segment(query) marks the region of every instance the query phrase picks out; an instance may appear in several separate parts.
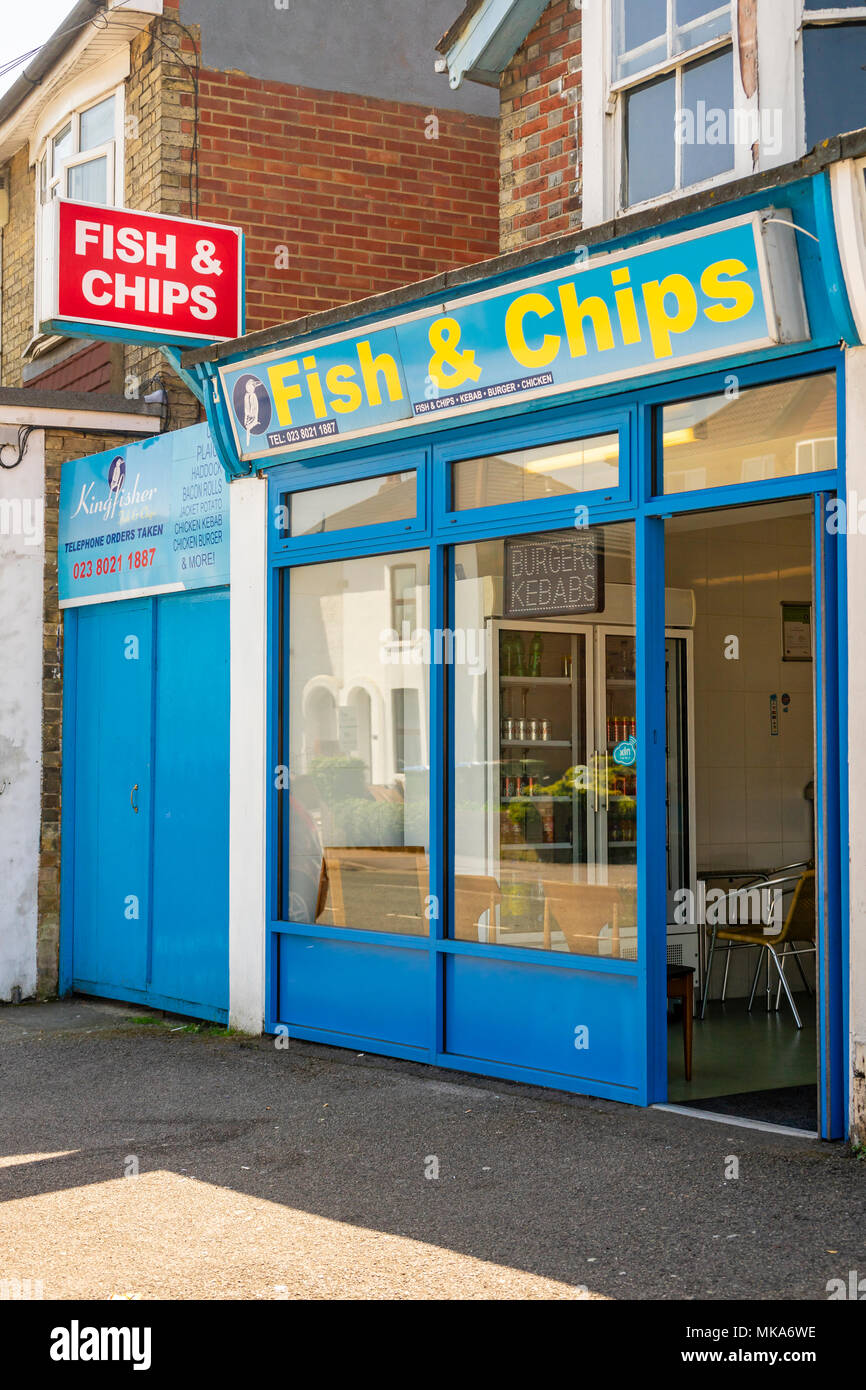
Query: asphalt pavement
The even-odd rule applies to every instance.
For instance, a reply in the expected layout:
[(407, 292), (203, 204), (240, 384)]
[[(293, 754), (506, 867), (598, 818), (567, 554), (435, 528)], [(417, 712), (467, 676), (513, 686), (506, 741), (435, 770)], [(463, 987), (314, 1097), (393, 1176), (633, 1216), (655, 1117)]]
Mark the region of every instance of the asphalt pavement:
[(76, 1000), (0, 1008), (0, 1292), (28, 1279), (44, 1298), (417, 1299), (827, 1299), (828, 1281), (866, 1272), (866, 1164), (846, 1147), (436, 1070), (415, 1064), (306, 1043), (246, 1038), (133, 1007)]

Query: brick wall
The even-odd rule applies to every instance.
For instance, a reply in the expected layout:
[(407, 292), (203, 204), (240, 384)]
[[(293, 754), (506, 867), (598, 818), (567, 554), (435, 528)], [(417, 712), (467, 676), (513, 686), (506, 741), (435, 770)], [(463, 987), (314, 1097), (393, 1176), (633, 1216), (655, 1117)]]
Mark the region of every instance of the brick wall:
[(33, 335), (34, 319), (34, 198), (35, 182), (33, 170), (28, 168), (28, 149), (25, 145), (6, 166), (9, 191), (9, 222), (2, 232), (2, 314), (0, 318), (0, 386), (21, 386), (21, 355)]
[[(131, 70), (125, 89), (125, 202), (138, 209), (189, 216), (195, 104), (194, 70), (198, 73), (198, 216), (242, 225), (247, 233), (247, 326), (250, 331), (357, 299), (498, 253), (498, 121), (463, 113), (293, 87), (230, 72), (197, 69), (198, 27), (187, 30), (177, 22), (177, 0), (167, 0), (165, 14), (131, 42)], [(33, 328), (33, 176), (24, 147), (11, 162), (11, 223), (4, 233), (2, 385), (21, 385), (21, 355)], [(129, 395), (158, 372), (169, 378), (173, 423), (185, 426), (200, 417), (197, 406), (154, 349), (140, 345), (125, 346), (122, 378)]]
[(498, 122), (487, 118), (269, 83), (237, 73), (202, 72), (202, 112), (200, 126), (200, 215), (243, 225), (247, 232), (247, 326), (250, 331), (354, 300), (497, 254)]
[[(458, 112), (307, 89), (203, 67), (199, 75), (198, 170), (199, 216), (244, 226), (246, 234), (248, 331), (253, 331), (495, 255), (498, 251), (498, 120)], [(179, 188), (184, 215), (193, 127), (193, 92), (189, 72), (163, 54), (163, 188), (163, 196)], [(176, 21), (180, 0), (166, 0), (161, 31), (191, 65), (196, 60), (194, 45)], [(197, 41), (199, 26), (189, 26)]]
[(49, 997), (57, 993), (60, 905), (60, 847), (63, 666), (63, 634), (62, 617), (58, 604), (57, 558), (58, 515), (61, 467), (68, 460), (114, 448), (129, 442), (129, 436), (45, 429), (45, 561), (43, 575), (43, 676), (42, 789), (39, 868), (38, 877), (37, 989), (39, 997)]
[[(125, 90), (125, 203), (139, 210), (186, 217), (191, 215), (189, 177), (193, 124), (193, 84), (190, 70), (195, 67), (195, 45), (176, 21), (176, 7), (167, 2), (165, 16), (153, 20), (148, 30), (135, 39), (131, 47), (131, 70)], [(131, 397), (158, 373), (163, 378), (169, 394), (172, 427), (185, 427), (202, 418), (198, 403), (173, 374), (158, 350), (145, 345), (127, 344), (125, 351), (125, 392)]]
[(504, 253), (577, 229), (581, 224), (581, 194), (578, 161), (580, 112), (581, 34), (579, 0), (553, 0), (500, 79), (501, 130), (500, 249)]
[[(192, 83), (176, 53), (190, 64), (193, 53), (193, 42), (184, 36), (169, 12), (134, 39), (131, 48), (131, 69), (124, 96), (126, 176), (124, 200), (134, 208), (189, 216), (188, 169), (192, 138)], [(34, 290), (35, 170), (28, 168), (29, 145), (23, 145), (6, 167), (10, 193), (9, 223), (3, 230), (2, 318), (0, 322), (0, 385), (16, 387), (23, 386), (22, 354), (34, 333)], [(178, 427), (194, 423), (201, 417), (198, 403), (175, 377), (158, 351), (145, 345), (126, 344), (112, 355), (113, 370), (107, 373), (103, 359), (99, 370), (87, 372), (78, 383), (70, 379), (70, 357), (29, 378), (27, 386), (39, 389), (69, 389), (124, 392), (131, 397), (158, 372), (165, 380), (170, 399), (172, 425)], [(95, 366), (98, 354), (95, 348), (91, 365)]]

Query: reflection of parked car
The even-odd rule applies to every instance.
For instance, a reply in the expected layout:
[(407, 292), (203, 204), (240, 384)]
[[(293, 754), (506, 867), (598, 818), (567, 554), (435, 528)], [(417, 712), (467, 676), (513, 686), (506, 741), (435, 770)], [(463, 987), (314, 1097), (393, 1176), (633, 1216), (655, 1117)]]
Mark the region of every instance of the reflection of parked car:
[(319, 833), (312, 818), (304, 806), (290, 792), (290, 864), (289, 921), (315, 923), (323, 911), (328, 897), (329, 884), (327, 867)]

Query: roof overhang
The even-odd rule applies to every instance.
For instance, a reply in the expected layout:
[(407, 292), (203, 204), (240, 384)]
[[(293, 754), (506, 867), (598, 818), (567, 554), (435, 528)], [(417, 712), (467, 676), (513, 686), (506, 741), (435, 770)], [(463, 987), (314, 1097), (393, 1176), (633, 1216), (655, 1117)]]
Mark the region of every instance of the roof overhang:
[(500, 76), (547, 7), (549, 0), (470, 0), (463, 12), (443, 37), (437, 48), (444, 55), (452, 90), (460, 86), (464, 78), (487, 85), (497, 86)]
[(0, 388), (0, 427), (29, 425), (39, 428), (52, 428), (68, 430), (152, 435), (162, 431), (162, 411), (159, 405), (136, 401), (106, 393), (45, 390), (34, 388)]
[(92, 0), (79, 1), (9, 90), (0, 99), (0, 163), (4, 163), (26, 143), (30, 143), (30, 162), (35, 158), (35, 147), (47, 125), (63, 117), (62, 99), (65, 86), (91, 72), (99, 76), (102, 89), (124, 80), (129, 72), (129, 49), (131, 41), (163, 11), (163, 0), (105, 0), (100, 9)]

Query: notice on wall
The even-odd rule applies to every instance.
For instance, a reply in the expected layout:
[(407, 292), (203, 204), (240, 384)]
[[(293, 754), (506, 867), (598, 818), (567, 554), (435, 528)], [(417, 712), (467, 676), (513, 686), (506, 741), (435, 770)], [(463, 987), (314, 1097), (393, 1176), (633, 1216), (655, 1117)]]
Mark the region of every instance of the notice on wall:
[(812, 660), (811, 603), (802, 603), (782, 602), (781, 607), (782, 613), (783, 661), (793, 661), (808, 662)]
[(504, 616), (510, 618), (570, 615), (602, 611), (604, 604), (604, 557), (602, 532), (597, 528), (581, 528), (573, 532), (537, 534), (525, 537), (507, 538), (505, 544), (505, 575)]
[(62, 468), (58, 543), (58, 581), (60, 608), (134, 597), (224, 585), (229, 583), (229, 487), (206, 424), (202, 424), (66, 463)]

